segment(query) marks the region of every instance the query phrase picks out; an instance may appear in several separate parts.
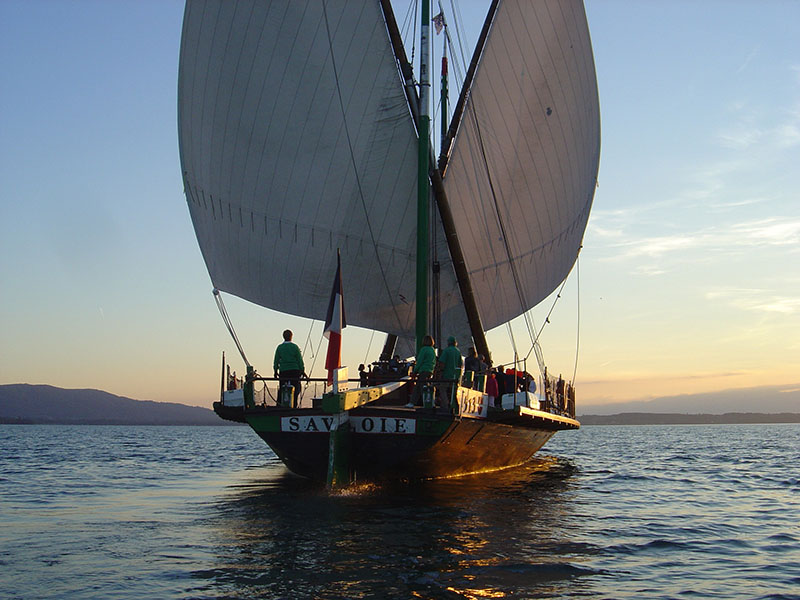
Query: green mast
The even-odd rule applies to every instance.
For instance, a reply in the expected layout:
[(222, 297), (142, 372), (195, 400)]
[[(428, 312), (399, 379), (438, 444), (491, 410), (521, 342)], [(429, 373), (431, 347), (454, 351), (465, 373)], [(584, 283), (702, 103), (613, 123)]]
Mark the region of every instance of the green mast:
[(422, 339), (428, 333), (429, 225), (429, 143), (430, 121), (429, 96), (430, 92), (429, 62), (430, 58), (430, 0), (422, 0), (421, 5), (420, 64), (419, 118), (418, 190), (417, 217), (416, 295), (416, 347), (418, 351), (422, 344)]

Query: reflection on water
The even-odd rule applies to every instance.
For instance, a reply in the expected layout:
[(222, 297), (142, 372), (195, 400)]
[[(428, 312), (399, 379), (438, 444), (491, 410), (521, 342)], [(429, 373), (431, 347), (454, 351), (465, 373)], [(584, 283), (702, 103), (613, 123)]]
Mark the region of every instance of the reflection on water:
[(557, 595), (566, 582), (593, 571), (572, 563), (571, 533), (579, 524), (569, 514), (570, 480), (575, 469), (569, 461), (545, 457), (517, 469), (471, 477), (404, 484), (355, 486), (339, 493), (329, 493), (324, 487), (289, 474), (277, 463), (259, 476), (229, 489), (229, 493), (219, 504), (211, 525), (220, 565), (213, 570), (196, 572), (195, 576), (207, 582), (196, 590), (232, 596), (343, 598), (348, 597), (438, 597), (499, 598), (519, 590), (529, 597)]
[(354, 487), (338, 494), (289, 473), (248, 428), (36, 426), (0, 426), (0, 598), (76, 600), (119, 600), (241, 598), (596, 598), (621, 599), (726, 598), (781, 600), (800, 598), (800, 534), (797, 527), (800, 510), (800, 425), (589, 427), (552, 439), (539, 459), (522, 468), (499, 473), (403, 485)]

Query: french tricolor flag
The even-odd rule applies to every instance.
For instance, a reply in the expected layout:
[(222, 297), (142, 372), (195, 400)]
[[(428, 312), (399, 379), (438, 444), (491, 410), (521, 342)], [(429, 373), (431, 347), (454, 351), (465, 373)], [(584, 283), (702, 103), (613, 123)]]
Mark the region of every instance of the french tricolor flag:
[(325, 367), (328, 371), (328, 383), (333, 384), (333, 371), (341, 366), (341, 339), (342, 329), (346, 326), (346, 322), (343, 301), (343, 292), (341, 276), (341, 263), (339, 253), (337, 249), (337, 269), (327, 313), (324, 331), (324, 335), (329, 341)]

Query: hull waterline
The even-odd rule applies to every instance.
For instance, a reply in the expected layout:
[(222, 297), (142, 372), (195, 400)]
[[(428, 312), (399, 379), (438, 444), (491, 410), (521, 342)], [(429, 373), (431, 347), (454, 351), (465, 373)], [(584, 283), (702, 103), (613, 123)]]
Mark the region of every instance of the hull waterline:
[(336, 445), (336, 460), (344, 464), (348, 481), (407, 480), (451, 477), (510, 468), (525, 463), (560, 429), (576, 429), (580, 424), (573, 419), (521, 407), (511, 411), (498, 411), (487, 418), (454, 417), (448, 410), (395, 407), (363, 407), (349, 411), (344, 415), (333, 415), (318, 409), (295, 409), (272, 407), (232, 410), (215, 403), (215, 410), (224, 418), (246, 422), (269, 446), (291, 471), (302, 476), (322, 481), (329, 480), (333, 449)]

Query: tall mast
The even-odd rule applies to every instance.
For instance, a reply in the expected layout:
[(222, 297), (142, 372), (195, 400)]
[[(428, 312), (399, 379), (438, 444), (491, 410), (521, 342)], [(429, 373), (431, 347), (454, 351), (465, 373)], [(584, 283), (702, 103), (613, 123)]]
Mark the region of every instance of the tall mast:
[[(440, 93), (441, 107), (441, 145), (443, 148), (447, 140), (448, 128), (448, 102), (449, 98), (448, 85), (448, 60), (447, 56), (448, 44), (448, 32), (446, 23), (442, 12), (440, 12), (441, 21), (441, 25), (444, 29), (443, 44), (441, 67), (441, 89)], [(437, 25), (437, 35), (439, 30)], [(441, 1), (440, 3), (440, 11), (441, 9)]]
[(428, 312), (429, 244), (428, 234), (429, 226), (429, 176), (430, 90), (429, 64), (430, 60), (430, 0), (421, 0), (420, 52), (419, 129), (417, 228), (416, 285), (416, 349), (421, 348), (423, 337), (428, 334)]
[[(455, 231), (454, 221), (444, 189), (440, 172), (436, 167), (435, 158), (429, 154), (430, 180), (445, 234), (456, 277), (470, 327), (476, 350), (490, 360), (491, 355), (488, 346), (478, 310), (475, 296), (458, 238)], [(390, 0), (380, 0), (386, 21), (388, 31), (403, 79), (410, 111), (420, 131), (420, 104), (413, 82), (413, 74), (404, 49), (399, 30), (391, 6)], [(480, 49), (476, 51), (470, 70), (473, 75), (497, 7), (498, 0), (494, 0), (487, 16), (481, 36)], [(463, 91), (459, 104), (463, 107), (465, 91)], [(449, 129), (447, 142), (449, 145), (452, 133)], [(455, 125), (451, 124), (450, 130), (454, 130)]]

